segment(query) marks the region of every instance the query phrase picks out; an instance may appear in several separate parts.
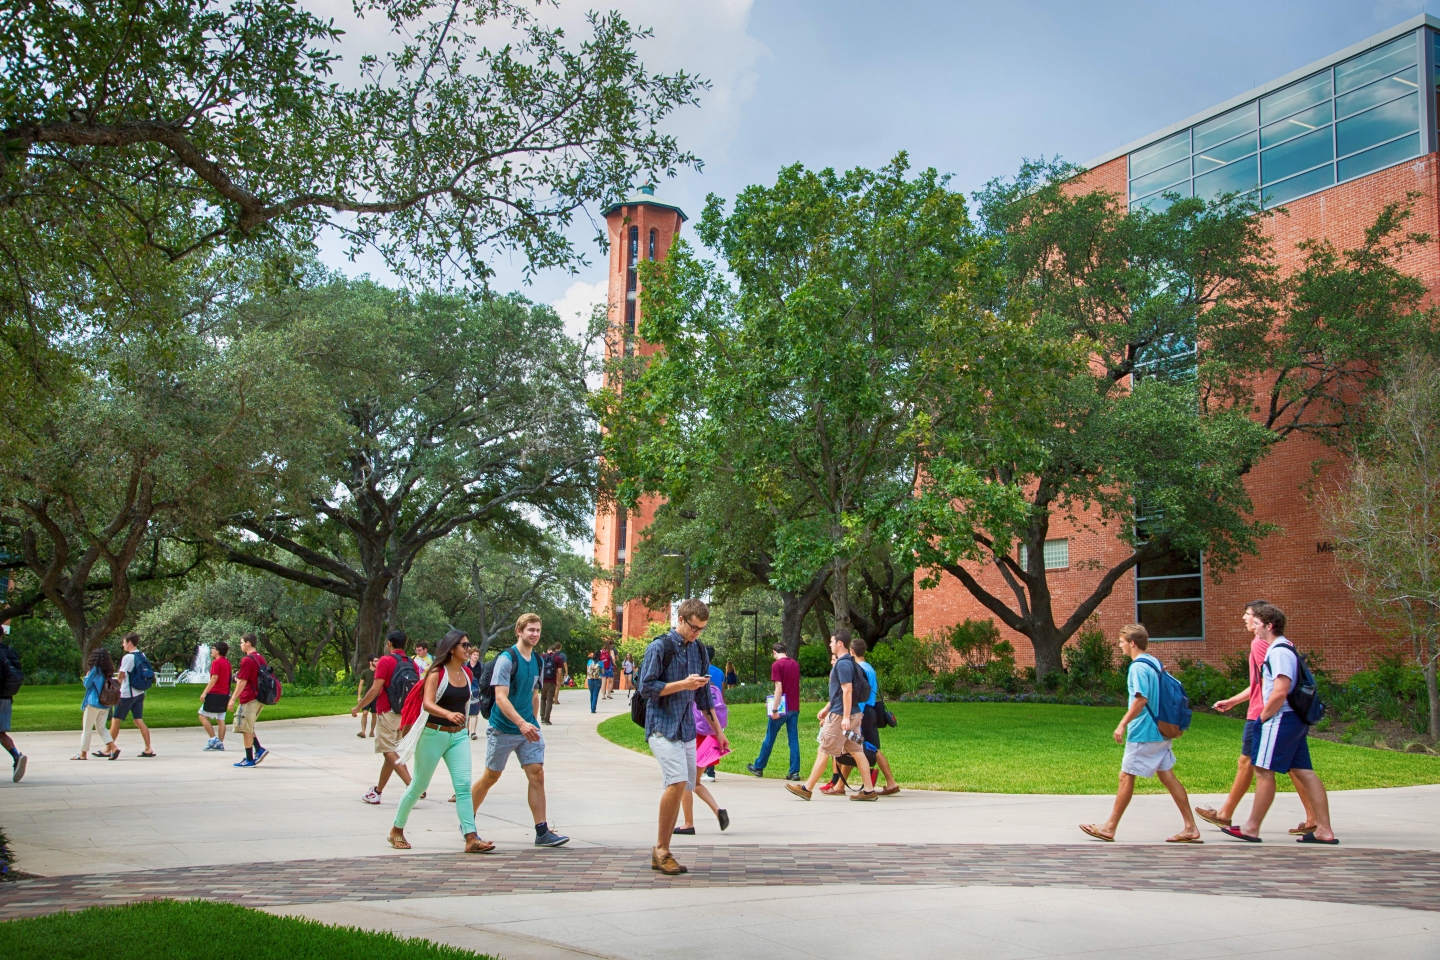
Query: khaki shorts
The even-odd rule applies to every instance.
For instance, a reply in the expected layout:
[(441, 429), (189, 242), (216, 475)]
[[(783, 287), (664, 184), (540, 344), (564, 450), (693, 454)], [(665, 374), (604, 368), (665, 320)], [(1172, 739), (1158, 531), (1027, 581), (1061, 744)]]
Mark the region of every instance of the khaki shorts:
[(854, 713), (851, 718), (852, 722), (852, 730), (848, 733), (841, 727), (841, 718), (835, 714), (829, 714), (821, 726), (817, 740), (821, 752), (830, 757), (838, 757), (849, 753), (851, 749), (863, 747), (861, 729), (863, 713)]
[(375, 742), (374, 751), (379, 754), (397, 752), (400, 739), (400, 715), (387, 711), (376, 715), (374, 738)]
[(255, 724), (263, 705), (257, 700), (238, 704), (235, 716), (235, 730), (243, 734), (248, 733), (253, 735), (255, 731)]

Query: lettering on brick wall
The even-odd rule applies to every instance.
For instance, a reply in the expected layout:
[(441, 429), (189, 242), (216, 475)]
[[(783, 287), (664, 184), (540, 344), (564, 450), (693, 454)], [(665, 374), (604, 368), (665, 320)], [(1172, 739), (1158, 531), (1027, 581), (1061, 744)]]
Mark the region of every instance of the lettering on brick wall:
[(1320, 541), (1316, 543), (1316, 553), (1334, 553), (1336, 549), (1332, 541)]

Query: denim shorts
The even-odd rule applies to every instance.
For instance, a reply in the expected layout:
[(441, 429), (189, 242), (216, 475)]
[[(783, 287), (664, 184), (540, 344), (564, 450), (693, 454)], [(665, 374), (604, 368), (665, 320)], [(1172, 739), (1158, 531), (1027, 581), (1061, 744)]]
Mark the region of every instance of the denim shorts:
[(512, 753), (517, 755), (522, 767), (534, 764), (543, 764), (545, 748), (543, 738), (533, 742), (528, 740), (521, 734), (511, 734), (498, 731), (492, 726), (487, 731), (485, 768), (499, 773), (504, 770)]

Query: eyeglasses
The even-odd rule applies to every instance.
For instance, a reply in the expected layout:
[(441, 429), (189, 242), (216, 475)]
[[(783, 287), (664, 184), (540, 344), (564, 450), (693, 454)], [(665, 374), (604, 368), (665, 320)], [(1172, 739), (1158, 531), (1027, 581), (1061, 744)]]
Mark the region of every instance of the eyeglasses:
[(473, 645), (467, 640), (463, 640), (465, 641), (461, 641), (456, 645), (459, 647), (469, 649)]
[(698, 633), (702, 631), (708, 627), (708, 620), (705, 624), (697, 625), (688, 619), (683, 621), (685, 625)]

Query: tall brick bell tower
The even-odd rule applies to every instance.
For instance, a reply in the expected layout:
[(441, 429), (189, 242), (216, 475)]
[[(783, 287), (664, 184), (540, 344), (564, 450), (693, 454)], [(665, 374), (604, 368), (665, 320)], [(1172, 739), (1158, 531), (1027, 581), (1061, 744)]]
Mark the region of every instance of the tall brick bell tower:
[[(686, 216), (679, 207), (656, 201), (654, 187), (646, 185), (625, 200), (610, 205), (603, 211), (608, 227), (610, 253), (608, 299), (610, 334), (607, 338), (607, 352), (619, 349), (636, 332), (640, 311), (637, 264), (643, 259), (664, 259)], [(596, 510), (594, 557), (597, 564), (608, 571), (624, 565), (644, 529), (652, 522), (659, 498), (644, 498), (632, 514), (617, 506)], [(636, 600), (617, 606), (612, 600), (612, 583), (607, 580), (595, 580), (592, 591), (592, 613), (606, 618), (624, 636), (643, 636), (650, 622), (668, 619), (665, 613), (650, 610)], [(633, 349), (641, 355), (652, 353), (658, 348), (636, 340)]]

